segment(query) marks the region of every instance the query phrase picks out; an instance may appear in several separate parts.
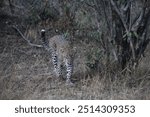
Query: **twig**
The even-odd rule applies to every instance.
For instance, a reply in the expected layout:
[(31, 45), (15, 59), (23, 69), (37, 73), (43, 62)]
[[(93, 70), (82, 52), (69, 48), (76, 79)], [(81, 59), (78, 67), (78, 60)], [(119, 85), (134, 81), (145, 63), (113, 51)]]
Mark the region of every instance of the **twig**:
[(21, 36), (26, 42), (27, 40), (27, 43), (31, 46), (41, 48), (43, 48), (43, 45), (34, 44), (30, 42), (31, 41), (27, 39), (22, 33), (16, 26), (12, 26), (12, 28), (14, 28)]
[(93, 9), (95, 9), (96, 6), (94, 5), (92, 5), (85, 1), (84, 3), (88, 6), (92, 8)]

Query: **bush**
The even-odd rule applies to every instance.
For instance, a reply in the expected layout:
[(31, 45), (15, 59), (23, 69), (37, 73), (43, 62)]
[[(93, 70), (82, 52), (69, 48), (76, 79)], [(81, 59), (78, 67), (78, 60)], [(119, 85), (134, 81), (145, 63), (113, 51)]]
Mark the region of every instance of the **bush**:
[(102, 60), (104, 55), (104, 51), (97, 47), (89, 47), (92, 49), (88, 50), (87, 49), (86, 56), (86, 64), (90, 69), (94, 70), (98, 70), (99, 69), (99, 65), (101, 61)]

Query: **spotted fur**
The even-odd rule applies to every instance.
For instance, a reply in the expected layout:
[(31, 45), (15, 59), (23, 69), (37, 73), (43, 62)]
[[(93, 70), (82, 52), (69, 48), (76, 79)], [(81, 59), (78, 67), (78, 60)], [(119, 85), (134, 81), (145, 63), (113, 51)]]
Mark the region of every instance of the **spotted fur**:
[(47, 39), (46, 40), (45, 34), (45, 30), (41, 30), (41, 36), (43, 45), (45, 49), (51, 53), (52, 59), (53, 64), (55, 73), (56, 73), (57, 77), (61, 77), (62, 75), (62, 66), (65, 66), (66, 70), (66, 83), (68, 84), (72, 84), (71, 79), (73, 71), (73, 65), (74, 53), (72, 44), (67, 40), (65, 35), (57, 35), (51, 38)]

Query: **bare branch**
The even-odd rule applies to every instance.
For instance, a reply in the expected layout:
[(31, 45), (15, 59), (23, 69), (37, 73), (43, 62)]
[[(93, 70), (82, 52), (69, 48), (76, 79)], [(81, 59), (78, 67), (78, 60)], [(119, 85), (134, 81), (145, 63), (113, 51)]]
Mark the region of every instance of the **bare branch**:
[(111, 4), (118, 15), (122, 22), (125, 29), (128, 34), (129, 32), (129, 31), (125, 22), (125, 20), (124, 20), (122, 15), (119, 9), (114, 1), (115, 0), (110, 0)]
[(43, 45), (34, 44), (30, 42), (31, 41), (27, 39), (22, 33), (16, 26), (12, 26), (12, 28), (14, 28), (21, 36), (26, 42), (27, 40), (27, 43), (31, 46), (41, 48), (43, 48)]
[(101, 0), (102, 8), (103, 6), (104, 15), (107, 25), (107, 26), (109, 30), (110, 31), (111, 31), (111, 27), (110, 24), (111, 24), (109, 20), (109, 18), (107, 14), (106, 7), (107, 7), (105, 3), (105, 1)]
[(126, 1), (127, 3), (121, 8), (124, 12), (128, 12), (126, 11), (129, 9), (131, 1), (129, 0), (130, 1)]
[(94, 3), (93, 5), (87, 2), (87, 1), (83, 2), (88, 6), (92, 8), (92, 9), (96, 9), (94, 8), (96, 7)]
[(131, 39), (131, 37), (129, 37), (130, 46), (132, 53), (133, 60), (135, 63), (135, 51), (133, 43)]
[(144, 6), (139, 16), (136, 20), (134, 24), (132, 26), (132, 31), (137, 31), (141, 24), (143, 20), (145, 13), (146, 8)]
[(14, 7), (11, 0), (8, 0), (11, 13), (12, 14), (14, 14)]
[(129, 29), (131, 32), (132, 24), (132, 15), (131, 11), (133, 10), (133, 5), (131, 3), (130, 8), (130, 14), (129, 18), (130, 16), (129, 23)]

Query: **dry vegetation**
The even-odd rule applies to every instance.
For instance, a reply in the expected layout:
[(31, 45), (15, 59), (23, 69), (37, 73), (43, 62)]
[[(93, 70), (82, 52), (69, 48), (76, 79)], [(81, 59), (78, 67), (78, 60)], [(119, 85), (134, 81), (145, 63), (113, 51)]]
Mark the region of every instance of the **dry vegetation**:
[[(53, 68), (49, 53), (42, 48), (38, 48), (30, 46), (12, 27), (12, 24), (9, 24), (10, 20), (14, 24), (23, 22), (19, 17), (8, 14), (3, 15), (0, 11), (0, 99), (37, 99), (103, 99), (115, 99), (113, 100), (122, 99), (150, 99), (150, 53), (149, 49), (150, 49), (149, 45), (145, 51), (145, 56), (141, 59), (137, 68), (133, 72), (128, 71), (124, 72), (116, 67), (117, 66), (115, 62), (110, 62), (108, 65), (103, 55), (99, 60), (103, 62), (98, 62), (98, 67), (95, 69), (90, 69), (86, 62), (89, 62), (86, 54), (91, 52), (92, 47), (93, 49), (98, 44), (93, 41), (92, 42), (85, 38), (85, 37), (79, 41), (77, 40), (74, 45), (78, 48), (77, 54), (75, 58), (74, 65), (74, 74), (73, 79), (75, 86), (71, 87), (65, 85), (65, 79), (57, 79), (53, 71)], [(40, 43), (37, 31), (33, 32), (27, 28), (27, 30), (23, 32), (29, 39), (32, 33), (33, 42)], [(60, 24), (54, 24), (57, 28), (61, 26), (61, 22)], [(93, 63), (90, 58), (90, 64), (94, 64)], [(63, 28), (68, 24), (62, 26)]]
[[(50, 56), (45, 50), (31, 47), (25, 42), (21, 39), (21, 37), (13, 34), (9, 34), (5, 35), (7, 33), (2, 33), (0, 42), (1, 46), (0, 51), (1, 49), (0, 56), (0, 99), (150, 99), (150, 64), (149, 59), (150, 53), (147, 52), (146, 57), (143, 59), (138, 68), (133, 75), (124, 75), (126, 76), (116, 74), (112, 75), (105, 71), (101, 71), (101, 73), (97, 74), (91, 78), (91, 77), (87, 75), (84, 72), (79, 74), (77, 70), (87, 69), (83, 62), (83, 57), (78, 57), (75, 61), (76, 76), (75, 80), (78, 80), (75, 82), (76, 86), (74, 87), (70, 87), (66, 86), (64, 81), (56, 79), (53, 73), (51, 60), (49, 60)], [(80, 48), (82, 52), (83, 48)], [(82, 45), (78, 45), (79, 47)]]

